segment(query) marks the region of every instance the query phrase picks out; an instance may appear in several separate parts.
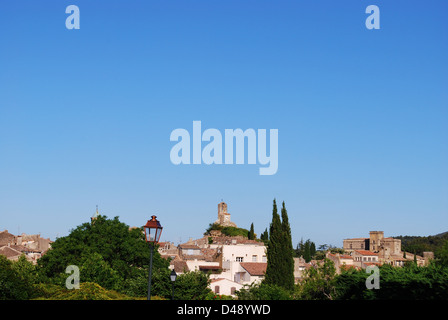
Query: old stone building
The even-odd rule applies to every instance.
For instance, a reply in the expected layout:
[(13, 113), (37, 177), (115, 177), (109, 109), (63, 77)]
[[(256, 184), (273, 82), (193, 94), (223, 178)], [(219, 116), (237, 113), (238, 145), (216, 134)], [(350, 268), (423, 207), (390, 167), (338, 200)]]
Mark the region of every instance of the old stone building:
[(237, 227), (237, 225), (230, 220), (230, 213), (227, 212), (227, 204), (224, 202), (222, 202), (218, 204), (218, 219), (214, 223), (225, 227), (231, 226), (232, 227)]
[(395, 254), (401, 254), (401, 240), (392, 238), (391, 237), (387, 238), (384, 237), (384, 231), (369, 231), (370, 238), (359, 238), (343, 239), (343, 249), (348, 252), (352, 252), (356, 250), (366, 250), (374, 252), (387, 251), (388, 255)]
[(36, 265), (38, 259), (49, 249), (50, 249), (52, 241), (48, 238), (43, 238), (39, 235), (29, 235), (24, 233), (16, 236), (8, 232), (8, 230), (3, 230), (5, 231), (0, 231), (0, 254), (6, 256), (10, 260), (17, 261), (21, 255), (25, 255), (26, 259)]
[(430, 259), (433, 259), (433, 252), (425, 252), (423, 256), (418, 256), (408, 252), (403, 252), (401, 246), (401, 240), (390, 237), (384, 237), (384, 231), (370, 231), (369, 238), (352, 238), (343, 240), (343, 249), (353, 257), (353, 265), (359, 267), (364, 268), (370, 264), (389, 264), (395, 266), (403, 266), (408, 261), (416, 261), (418, 266), (428, 265)]

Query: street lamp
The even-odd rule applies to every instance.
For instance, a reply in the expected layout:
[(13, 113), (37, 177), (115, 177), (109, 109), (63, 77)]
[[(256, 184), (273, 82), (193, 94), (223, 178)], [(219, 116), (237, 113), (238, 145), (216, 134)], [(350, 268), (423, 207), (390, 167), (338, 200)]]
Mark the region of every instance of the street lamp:
[(149, 269), (148, 290), (148, 294), (147, 299), (150, 300), (151, 294), (151, 287), (152, 267), (153, 255), (154, 247), (159, 241), (161, 234), (163, 228), (158, 220), (157, 220), (155, 215), (152, 215), (150, 221), (149, 219), (144, 227), (146, 241), (149, 245), (150, 249), (150, 265)]
[(177, 276), (177, 275), (174, 269), (173, 269), (170, 275), (170, 279), (172, 283), (172, 300), (174, 300), (174, 284), (176, 280)]

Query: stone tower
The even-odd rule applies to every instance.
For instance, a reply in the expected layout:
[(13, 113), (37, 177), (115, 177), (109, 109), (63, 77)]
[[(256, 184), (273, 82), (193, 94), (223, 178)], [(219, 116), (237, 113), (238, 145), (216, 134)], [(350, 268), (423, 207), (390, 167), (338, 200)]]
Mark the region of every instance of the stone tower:
[(218, 224), (226, 227), (229, 226), (236, 227), (236, 224), (230, 221), (230, 215), (227, 211), (227, 204), (224, 202), (222, 202), (218, 204), (218, 218), (215, 222), (215, 224)]
[(384, 237), (384, 232), (382, 231), (370, 231), (370, 251), (377, 252), (379, 251), (382, 243), (381, 243)]

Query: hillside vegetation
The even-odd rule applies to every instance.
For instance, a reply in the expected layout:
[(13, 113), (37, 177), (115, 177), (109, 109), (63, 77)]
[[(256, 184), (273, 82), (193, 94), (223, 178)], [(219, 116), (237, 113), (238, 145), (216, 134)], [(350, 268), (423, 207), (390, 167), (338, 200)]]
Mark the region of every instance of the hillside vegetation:
[(402, 250), (407, 252), (414, 253), (418, 255), (422, 255), (426, 251), (430, 251), (434, 252), (436, 258), (440, 255), (443, 246), (448, 240), (448, 232), (444, 232), (436, 235), (428, 236), (397, 236), (393, 238), (400, 239), (402, 244)]

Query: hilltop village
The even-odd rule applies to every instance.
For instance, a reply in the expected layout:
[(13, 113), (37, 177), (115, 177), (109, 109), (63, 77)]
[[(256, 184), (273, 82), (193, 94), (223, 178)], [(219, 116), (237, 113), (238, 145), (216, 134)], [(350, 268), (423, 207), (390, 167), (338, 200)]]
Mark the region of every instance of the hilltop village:
[[(212, 226), (216, 226), (207, 231), (202, 238), (196, 239), (191, 238), (186, 242), (176, 246), (171, 242), (160, 242), (158, 250), (162, 257), (170, 260), (170, 268), (178, 274), (194, 271), (202, 271), (210, 274), (210, 288), (215, 294), (228, 295), (234, 296), (235, 291), (242, 289), (244, 285), (248, 285), (263, 280), (267, 266), (266, 246), (262, 240), (249, 238), (241, 235), (233, 236), (225, 235), (221, 230), (226, 227), (238, 228), (236, 224), (232, 221), (225, 202), (220, 202), (218, 206), (217, 219)], [(431, 252), (424, 252), (422, 257), (402, 250), (401, 240), (390, 237), (384, 237), (384, 231), (370, 231), (369, 237), (343, 239), (343, 248), (339, 252), (326, 251), (325, 257), (333, 261), (338, 273), (347, 268), (365, 269), (369, 266), (387, 264), (401, 268), (408, 261), (414, 261), (420, 266), (426, 265), (435, 255)], [(22, 254), (33, 264), (51, 248), (52, 241), (39, 235), (32, 235), (22, 234), (16, 236), (5, 230), (0, 232), (0, 254), (5, 256), (10, 260), (17, 261)], [(295, 257), (294, 262), (294, 273), (295, 281), (299, 282), (302, 278), (304, 270), (315, 267), (319, 261), (313, 260), (306, 262), (303, 257)], [(92, 218), (93, 222), (98, 215), (98, 210)]]
[[(211, 283), (211, 290), (217, 294), (233, 295), (236, 290), (240, 290), (243, 286), (263, 280), (267, 265), (266, 248), (264, 242), (257, 240), (250, 240), (246, 237), (240, 236), (225, 236), (218, 230), (212, 230), (199, 239), (192, 239), (177, 246), (170, 242), (160, 243), (159, 251), (162, 256), (171, 259), (171, 268), (179, 274), (185, 272), (198, 270), (210, 273)], [(336, 270), (339, 274), (344, 268), (366, 269), (368, 265), (377, 265), (388, 264), (399, 267), (404, 266), (405, 261), (416, 261), (419, 266), (427, 265), (434, 256), (432, 252), (425, 252), (423, 256), (418, 256), (401, 250), (401, 240), (388, 237), (384, 237), (384, 231), (371, 231), (368, 238), (343, 239), (343, 253), (331, 253), (329, 249), (324, 256), (334, 262)], [(300, 281), (304, 270), (315, 266), (319, 262), (313, 259), (307, 263), (303, 257), (296, 257), (294, 261), (294, 276), (296, 282)], [(218, 204), (218, 217), (214, 225), (238, 227), (231, 220), (231, 216), (227, 209), (227, 204), (222, 202)]]

